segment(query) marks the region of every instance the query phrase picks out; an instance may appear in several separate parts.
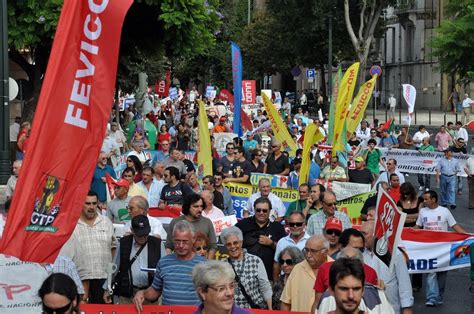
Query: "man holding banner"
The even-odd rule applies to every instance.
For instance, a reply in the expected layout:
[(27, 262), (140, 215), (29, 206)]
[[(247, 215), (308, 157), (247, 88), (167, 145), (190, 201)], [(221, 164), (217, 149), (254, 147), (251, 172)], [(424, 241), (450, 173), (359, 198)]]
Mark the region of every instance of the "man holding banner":
[[(424, 193), (423, 197), (424, 201), (424, 207), (420, 209), (420, 212), (414, 228), (437, 231), (448, 231), (448, 227), (451, 227), (455, 232), (462, 233), (466, 233), (464, 229), (459, 225), (456, 222), (450, 211), (446, 208), (438, 205), (438, 196), (436, 192), (431, 190)], [(434, 307), (443, 304), (443, 297), (447, 276), (447, 271), (442, 271), (440, 272), (434, 272), (426, 274), (426, 301), (425, 305), (428, 307)]]

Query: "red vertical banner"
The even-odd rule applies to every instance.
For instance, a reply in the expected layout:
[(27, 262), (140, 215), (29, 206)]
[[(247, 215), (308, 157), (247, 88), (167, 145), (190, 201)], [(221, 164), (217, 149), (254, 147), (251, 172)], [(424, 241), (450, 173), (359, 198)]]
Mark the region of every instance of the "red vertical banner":
[(379, 189), (376, 210), (373, 251), (384, 263), (392, 269), (394, 261), (393, 257), (398, 247), (406, 217), (406, 213), (400, 211), (396, 203), (384, 189)]
[(161, 97), (168, 97), (169, 95), (169, 91), (171, 79), (171, 75), (169, 70), (166, 71), (165, 79), (163, 81), (163, 79), (159, 81), (155, 84), (155, 93), (156, 93)]
[(254, 80), (243, 80), (242, 83), (242, 89), (243, 89), (242, 93), (243, 97), (242, 102), (244, 104), (255, 104), (256, 94), (256, 81)]
[(28, 148), (0, 245), (0, 252), (17, 257), (24, 261), (52, 263), (76, 226), (90, 183), (105, 133), (107, 121), (111, 110), (115, 84), (121, 31), (124, 18), (133, 0), (118, 0), (114, 1), (100, 0), (65, 0), (59, 21), (44, 81), (38, 103)]

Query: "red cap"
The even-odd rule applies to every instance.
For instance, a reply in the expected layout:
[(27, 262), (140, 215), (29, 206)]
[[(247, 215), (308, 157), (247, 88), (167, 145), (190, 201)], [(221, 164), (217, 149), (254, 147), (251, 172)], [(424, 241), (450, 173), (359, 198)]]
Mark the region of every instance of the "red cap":
[(328, 218), (324, 229), (327, 230), (337, 230), (342, 232), (343, 229), (341, 220), (338, 219), (334, 217), (329, 217), (331, 218)]
[(127, 180), (122, 178), (122, 179), (119, 180), (115, 182), (114, 181), (114, 185), (127, 188), (128, 190), (129, 186), (129, 182)]
[(221, 117), (220, 120), (220, 122), (226, 122), (226, 118), (225, 117)]

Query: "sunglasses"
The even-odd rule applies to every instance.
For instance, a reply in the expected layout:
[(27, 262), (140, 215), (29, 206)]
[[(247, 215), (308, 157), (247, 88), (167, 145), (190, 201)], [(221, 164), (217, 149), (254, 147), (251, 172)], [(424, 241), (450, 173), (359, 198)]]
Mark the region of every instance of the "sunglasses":
[(287, 264), (285, 265), (292, 266), (293, 264), (293, 260), (291, 259), (279, 259), (279, 264), (282, 265)]
[(260, 157), (264, 156), (261, 154), (256, 155), (259, 157)]
[(67, 312), (70, 308), (72, 304), (72, 300), (71, 302), (64, 306), (59, 308), (51, 308), (43, 304), (43, 313), (50, 314), (56, 313), (57, 314), (63, 314)]
[(290, 222), (288, 225), (291, 227), (299, 227), (303, 226), (304, 223), (302, 222)]
[(326, 234), (328, 235), (332, 235), (339, 236), (341, 235), (341, 232), (338, 230), (326, 230)]
[(198, 246), (193, 248), (195, 249), (193, 250), (198, 251), (208, 251), (209, 249), (209, 247), (207, 246)]
[(257, 208), (256, 207), (255, 212), (260, 213), (268, 213), (269, 210), (267, 209)]
[(273, 148), (279, 148), (277, 147), (279, 146), (275, 145), (270, 146)]

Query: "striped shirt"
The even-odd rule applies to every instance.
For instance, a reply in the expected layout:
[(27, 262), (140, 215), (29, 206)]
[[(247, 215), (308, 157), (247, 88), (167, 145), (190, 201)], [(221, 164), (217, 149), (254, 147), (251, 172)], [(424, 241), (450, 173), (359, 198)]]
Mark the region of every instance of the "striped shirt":
[(191, 260), (179, 260), (175, 253), (174, 253), (161, 258), (157, 266), (156, 272), (153, 281), (152, 286), (155, 290), (162, 291), (162, 305), (199, 305), (201, 302), (195, 291), (192, 280), (192, 271), (194, 266), (205, 261), (205, 257), (195, 254)]

